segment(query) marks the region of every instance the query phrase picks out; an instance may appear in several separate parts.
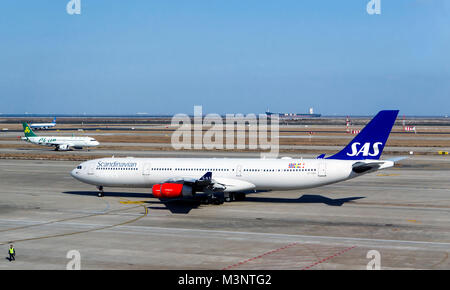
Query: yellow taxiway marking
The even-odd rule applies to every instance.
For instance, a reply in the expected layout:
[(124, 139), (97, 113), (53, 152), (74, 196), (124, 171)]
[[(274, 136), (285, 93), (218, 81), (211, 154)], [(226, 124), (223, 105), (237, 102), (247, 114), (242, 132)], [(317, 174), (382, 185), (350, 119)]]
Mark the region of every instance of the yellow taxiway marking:
[(406, 220), (409, 222), (415, 223), (419, 223), (420, 225), (420, 221), (414, 220)]
[(377, 174), (377, 176), (398, 176), (401, 174)]
[(119, 203), (124, 204), (142, 204), (146, 202), (147, 201), (119, 201)]

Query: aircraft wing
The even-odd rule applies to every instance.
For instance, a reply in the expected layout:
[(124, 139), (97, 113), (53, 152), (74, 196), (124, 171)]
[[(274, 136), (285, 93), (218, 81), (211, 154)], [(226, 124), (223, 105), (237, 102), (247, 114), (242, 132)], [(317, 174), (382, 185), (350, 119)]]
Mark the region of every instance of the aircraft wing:
[(48, 142), (52, 144), (50, 145), (63, 147), (67, 148), (75, 146), (74, 145), (73, 143), (65, 141), (50, 141), (52, 142)]
[(255, 185), (249, 182), (241, 180), (230, 178), (212, 178), (212, 172), (208, 172), (198, 179), (188, 177), (188, 178), (183, 177), (171, 178), (163, 183), (180, 183), (191, 186), (196, 192), (232, 192), (250, 190), (254, 189)]
[(65, 151), (71, 149), (69, 148), (74, 147), (74, 144), (69, 142), (55, 141), (54, 141), (47, 143), (50, 144), (52, 146), (54, 146), (59, 150)]

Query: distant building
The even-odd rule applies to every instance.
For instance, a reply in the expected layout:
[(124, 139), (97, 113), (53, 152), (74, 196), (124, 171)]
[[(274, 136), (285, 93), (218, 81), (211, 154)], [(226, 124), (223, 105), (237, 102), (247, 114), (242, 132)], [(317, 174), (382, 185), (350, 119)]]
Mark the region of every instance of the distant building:
[(280, 119), (295, 119), (306, 118), (317, 117), (321, 117), (321, 114), (315, 114), (313, 108), (309, 108), (309, 113), (278, 113), (270, 112), (269, 109), (266, 111), (266, 115), (270, 117), (270, 116), (274, 115), (278, 115)]

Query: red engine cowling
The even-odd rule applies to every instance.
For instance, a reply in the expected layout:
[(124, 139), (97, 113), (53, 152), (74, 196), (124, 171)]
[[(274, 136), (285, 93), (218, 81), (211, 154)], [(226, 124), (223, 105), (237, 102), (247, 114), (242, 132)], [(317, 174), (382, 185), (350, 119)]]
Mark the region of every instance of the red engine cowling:
[(154, 185), (153, 185), (152, 189), (152, 193), (154, 197), (158, 198), (162, 198), (161, 191), (161, 184), (156, 184)]
[(174, 198), (181, 197), (192, 196), (192, 189), (190, 186), (186, 186), (182, 184), (174, 183), (165, 183), (161, 184), (156, 184), (152, 187), (152, 191), (153, 195), (157, 198)]

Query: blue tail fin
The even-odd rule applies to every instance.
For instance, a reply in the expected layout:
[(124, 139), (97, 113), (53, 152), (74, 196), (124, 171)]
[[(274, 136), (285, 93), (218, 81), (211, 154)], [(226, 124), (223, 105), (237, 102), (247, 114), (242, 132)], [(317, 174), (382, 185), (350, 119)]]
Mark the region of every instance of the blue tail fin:
[(379, 159), (381, 155), (390, 133), (397, 117), (399, 110), (383, 110), (378, 113), (363, 129), (343, 150), (334, 155), (327, 158), (328, 159), (352, 160), (375, 159)]
[(56, 117), (54, 117), (53, 122), (55, 125), (56, 123)]

